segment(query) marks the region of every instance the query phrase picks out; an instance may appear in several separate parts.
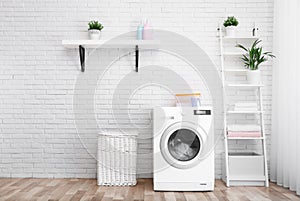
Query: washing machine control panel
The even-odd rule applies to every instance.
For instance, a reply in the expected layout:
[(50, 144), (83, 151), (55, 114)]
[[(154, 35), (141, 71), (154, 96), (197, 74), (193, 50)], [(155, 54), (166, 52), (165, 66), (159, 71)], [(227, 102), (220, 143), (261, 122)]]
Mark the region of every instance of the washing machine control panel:
[(211, 115), (211, 110), (194, 110), (194, 115)]

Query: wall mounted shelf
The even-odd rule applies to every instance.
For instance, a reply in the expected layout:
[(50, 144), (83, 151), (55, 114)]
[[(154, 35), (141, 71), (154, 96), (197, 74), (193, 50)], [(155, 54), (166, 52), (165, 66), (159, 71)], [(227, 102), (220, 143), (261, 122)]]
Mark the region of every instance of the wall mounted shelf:
[(139, 62), (139, 53), (140, 49), (154, 49), (159, 47), (160, 43), (159, 41), (155, 40), (62, 40), (62, 45), (67, 48), (79, 48), (80, 61), (81, 65), (81, 71), (84, 72), (85, 70), (85, 49), (88, 48), (112, 49), (122, 49), (131, 48), (135, 49), (135, 64), (136, 72), (138, 72)]

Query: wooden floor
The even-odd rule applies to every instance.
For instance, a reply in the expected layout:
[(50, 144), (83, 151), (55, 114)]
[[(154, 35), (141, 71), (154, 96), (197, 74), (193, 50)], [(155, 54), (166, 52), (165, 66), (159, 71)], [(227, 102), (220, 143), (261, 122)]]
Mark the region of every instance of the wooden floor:
[(219, 180), (216, 181), (216, 186), (214, 192), (154, 192), (151, 179), (138, 179), (138, 185), (134, 187), (97, 187), (95, 179), (0, 179), (0, 200), (22, 201), (29, 200), (39, 200), (52, 201), (59, 200), (63, 201), (70, 200), (74, 201), (78, 200), (107, 201), (120, 201), (124, 200), (129, 201), (148, 201), (152, 200), (159, 201), (178, 201), (201, 200), (205, 201), (207, 200), (222, 201), (226, 200), (243, 201), (256, 200), (254, 201), (281, 200), (279, 201), (286, 200), (300, 201), (300, 197), (296, 196), (295, 193), (271, 183), (270, 188), (260, 187), (236, 187), (226, 188), (224, 184)]

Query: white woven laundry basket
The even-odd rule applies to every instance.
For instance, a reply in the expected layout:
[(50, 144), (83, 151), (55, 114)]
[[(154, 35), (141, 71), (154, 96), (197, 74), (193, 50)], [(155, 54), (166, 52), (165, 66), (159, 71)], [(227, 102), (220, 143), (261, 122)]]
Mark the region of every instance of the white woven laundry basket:
[(98, 139), (98, 153), (97, 160), (98, 158), (97, 169), (97, 175), (98, 185), (117, 186), (129, 186), (136, 185), (136, 167), (137, 145), (137, 139), (136, 141), (137, 134), (116, 134), (100, 133)]

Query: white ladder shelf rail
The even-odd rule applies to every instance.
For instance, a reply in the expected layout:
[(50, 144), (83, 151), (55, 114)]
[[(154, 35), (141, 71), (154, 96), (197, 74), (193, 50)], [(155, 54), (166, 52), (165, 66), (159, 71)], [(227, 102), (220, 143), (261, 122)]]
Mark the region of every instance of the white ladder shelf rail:
[[(266, 144), (265, 129), (264, 119), (263, 117), (264, 113), (262, 113), (260, 114), (261, 128), (263, 138), (262, 142), (263, 150), (264, 161), (265, 175), (265, 186), (268, 187), (269, 187), (268, 169), (267, 160)], [(262, 97), (262, 93), (261, 88), (258, 88), (260, 106), (260, 110), (264, 111), (263, 110)]]
[[(221, 25), (218, 29), (219, 34), (220, 52), (221, 75), (222, 81), (223, 87), (222, 85), (223, 93), (223, 106), (224, 118), (223, 122), (224, 128), (224, 137), (225, 159), (225, 171), (226, 175), (225, 180), (227, 187), (230, 187), (231, 176), (229, 174), (229, 161), (228, 144), (228, 140), (243, 140), (247, 139), (252, 140), (261, 140), (262, 144), (262, 151), (264, 162), (264, 177), (265, 187), (269, 187), (268, 169), (267, 162), (266, 141), (265, 132), (264, 119), (263, 117), (264, 113), (262, 99), (262, 93), (261, 88), (264, 85), (258, 85), (236, 84), (227, 84), (225, 80), (225, 76), (226, 72), (229, 72), (225, 69), (224, 62), (224, 56), (226, 56), (226, 52), (224, 52), (223, 43), (223, 39), (228, 39), (225, 37), (223, 37)], [(227, 115), (234, 114), (236, 112), (227, 112), (227, 102), (226, 89), (228, 86), (235, 87), (240, 87), (242, 88), (247, 87), (257, 89), (259, 101), (259, 112), (249, 112), (250, 113), (260, 115), (260, 119), (261, 129), (262, 136), (255, 138), (236, 138), (232, 137), (228, 138), (227, 133)], [(258, 37), (236, 37), (235, 40), (242, 39), (252, 39), (250, 40), (258, 39)], [(230, 72), (246, 72), (246, 70), (235, 70), (229, 69)], [(237, 56), (240, 54), (233, 54)], [(243, 115), (243, 112), (239, 113)], [(229, 39), (234, 39), (233, 37)]]
[(224, 118), (223, 122), (224, 130), (224, 138), (225, 156), (225, 162), (226, 170), (225, 168), (226, 174), (226, 184), (229, 188), (229, 177), (228, 158), (228, 152), (227, 133), (227, 123), (226, 104), (226, 87), (224, 69), (224, 60), (223, 39), (221, 26), (219, 26), (218, 31), (219, 31), (220, 43), (220, 49), (221, 55), (220, 53), (221, 63), (221, 75), (222, 81), (223, 99), (223, 114)]

